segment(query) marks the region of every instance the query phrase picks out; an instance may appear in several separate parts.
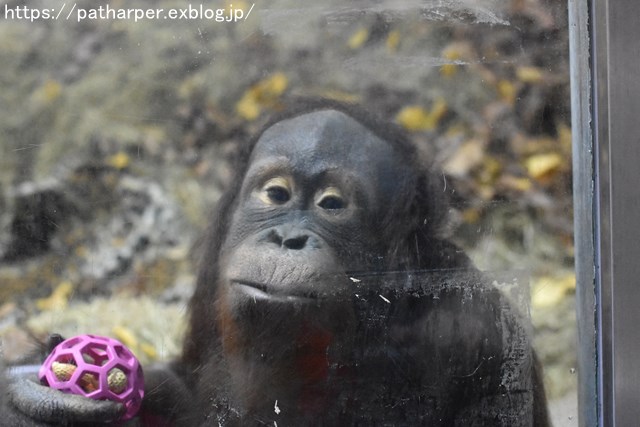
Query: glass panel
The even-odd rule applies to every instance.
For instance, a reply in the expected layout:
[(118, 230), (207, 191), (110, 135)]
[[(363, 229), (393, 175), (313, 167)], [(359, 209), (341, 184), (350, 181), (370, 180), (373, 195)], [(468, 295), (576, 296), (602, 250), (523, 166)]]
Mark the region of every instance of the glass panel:
[[(595, 280), (597, 330), (595, 336), (598, 352), (595, 358), (582, 351), (580, 363), (597, 367), (594, 380), (580, 384), (581, 400), (597, 416), (600, 425), (633, 425), (640, 415), (635, 399), (640, 369), (636, 355), (639, 349), (635, 329), (639, 319), (636, 308), (640, 296), (637, 285), (638, 265), (636, 259), (638, 236), (634, 222), (638, 216), (637, 201), (639, 196), (635, 183), (640, 179), (635, 162), (639, 154), (637, 145), (632, 142), (638, 132), (638, 88), (631, 70), (638, 69), (637, 56), (626, 53), (640, 49), (634, 17), (640, 13), (639, 3), (631, 1), (595, 2), (589, 5), (589, 40), (591, 45), (588, 72), (576, 73), (582, 87), (586, 89), (585, 80), (592, 84), (589, 90), (575, 91), (576, 105), (582, 103), (586, 93), (591, 99), (590, 117), (585, 114), (586, 107), (575, 110), (590, 121), (580, 120), (586, 137), (591, 130), (593, 137), (584, 139), (586, 145), (593, 140), (592, 150), (582, 157), (591, 161), (576, 169), (576, 182), (593, 185), (593, 197), (576, 198), (576, 211), (581, 223), (576, 222), (578, 234), (583, 229), (589, 230), (588, 235), (595, 235), (592, 248), (586, 240), (578, 244), (581, 254), (594, 256), (587, 258), (581, 256), (576, 264), (577, 270), (589, 280)], [(585, 310), (580, 319), (584, 327), (579, 328), (584, 347), (593, 345), (589, 312)], [(585, 303), (582, 307), (589, 307), (591, 287), (586, 287), (579, 295)], [(593, 210), (593, 218), (583, 212), (582, 206)], [(596, 392), (590, 388), (594, 383), (597, 387), (597, 400), (594, 396)], [(593, 168), (592, 174), (588, 175), (589, 167)], [(576, 196), (587, 194), (576, 191)]]
[[(146, 0), (132, 5), (125, 2), (10, 2), (0, 9), (0, 322), (1, 351), (12, 379), (33, 370), (33, 338), (95, 334), (116, 338), (132, 350), (145, 368), (180, 358), (176, 370), (194, 397), (181, 402), (189, 416), (217, 418), (223, 424), (238, 417), (282, 424), (323, 420), (331, 425), (360, 422), (534, 425), (535, 375), (533, 348), (542, 366), (550, 414), (555, 426), (577, 426), (575, 290), (571, 180), (571, 146), (567, 2), (538, 0), (321, 2), (314, 4), (282, 0), (209, 4)], [(260, 134), (263, 124), (294, 107), (307, 109)], [(299, 98), (325, 98), (337, 103), (319, 107)], [(343, 103), (355, 103), (368, 113), (351, 112)]]

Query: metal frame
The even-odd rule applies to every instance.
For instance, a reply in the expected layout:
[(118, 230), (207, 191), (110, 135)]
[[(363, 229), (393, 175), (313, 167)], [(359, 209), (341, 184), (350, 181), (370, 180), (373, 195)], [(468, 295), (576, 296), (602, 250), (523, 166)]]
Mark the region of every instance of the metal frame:
[(591, 82), (590, 63), (589, 8), (588, 0), (569, 0), (570, 57), (571, 71), (571, 98), (573, 153), (574, 224), (575, 228), (575, 262), (577, 286), (577, 310), (579, 350), (578, 357), (579, 384), (578, 389), (579, 411), (579, 426), (584, 427), (597, 425), (598, 407), (597, 402), (596, 381), (597, 361), (596, 354), (595, 279), (594, 265), (595, 261), (594, 231), (594, 184), (593, 140), (591, 125)]
[(637, 426), (640, 419), (640, 406), (637, 401), (640, 388), (640, 282), (640, 196), (640, 55), (640, 2), (636, 0), (569, 0), (570, 18), (573, 140), (574, 156), (574, 200), (576, 247), (576, 267), (578, 283), (579, 357), (580, 385), (580, 426)]

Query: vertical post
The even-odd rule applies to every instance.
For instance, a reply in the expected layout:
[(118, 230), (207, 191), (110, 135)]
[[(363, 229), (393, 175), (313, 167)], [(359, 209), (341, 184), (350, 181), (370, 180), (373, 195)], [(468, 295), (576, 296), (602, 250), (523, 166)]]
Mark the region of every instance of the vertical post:
[(589, 23), (589, 0), (569, 0), (569, 21), (571, 92), (571, 102), (573, 150), (574, 227), (575, 233), (575, 262), (577, 286), (578, 351), (578, 374), (579, 426), (584, 427), (596, 426), (598, 418), (598, 400), (596, 371), (598, 366), (596, 338), (597, 321), (596, 317), (595, 276), (594, 265), (595, 261), (594, 208), (594, 168), (591, 95), (592, 87), (590, 60), (591, 42)]
[[(640, 86), (640, 2), (636, 0), (574, 0), (570, 5), (572, 9), (572, 94), (574, 141), (576, 236), (576, 267), (578, 271), (581, 361), (581, 425), (621, 426), (638, 425), (640, 410), (637, 398), (640, 393), (640, 223)], [(590, 19), (588, 34), (584, 35), (584, 10)], [(585, 66), (585, 56), (590, 53), (589, 63)], [(595, 341), (591, 339), (595, 320)], [(589, 278), (590, 262), (594, 280)], [(591, 347), (596, 342), (597, 352)], [(589, 314), (595, 306), (595, 315)], [(585, 101), (590, 93), (591, 102)], [(590, 300), (595, 295), (595, 305)], [(594, 390), (598, 396), (594, 402)]]

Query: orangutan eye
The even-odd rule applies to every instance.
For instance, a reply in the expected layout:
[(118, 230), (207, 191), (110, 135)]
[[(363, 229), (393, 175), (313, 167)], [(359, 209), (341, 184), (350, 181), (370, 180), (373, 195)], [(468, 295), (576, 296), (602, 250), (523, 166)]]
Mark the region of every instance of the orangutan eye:
[(320, 193), (316, 200), (316, 204), (321, 208), (327, 210), (333, 210), (344, 209), (346, 206), (346, 202), (343, 197), (339, 189), (333, 187), (329, 187)]
[(291, 196), (291, 187), (290, 183), (286, 178), (280, 177), (275, 177), (266, 182), (261, 191), (260, 198), (265, 204), (276, 205), (283, 204), (290, 200)]

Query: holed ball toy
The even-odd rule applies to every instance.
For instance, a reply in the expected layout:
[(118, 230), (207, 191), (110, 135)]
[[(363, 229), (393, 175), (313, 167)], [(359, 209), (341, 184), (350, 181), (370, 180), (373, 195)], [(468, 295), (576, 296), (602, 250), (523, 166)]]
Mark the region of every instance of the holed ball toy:
[(44, 362), (39, 371), (39, 378), (41, 383), (66, 393), (77, 394), (97, 400), (108, 400), (123, 403), (127, 409), (121, 420), (132, 419), (137, 413), (141, 405), (144, 394), (144, 381), (142, 369), (139, 362), (129, 349), (117, 340), (107, 337), (92, 335), (80, 335), (68, 339), (57, 345)]

